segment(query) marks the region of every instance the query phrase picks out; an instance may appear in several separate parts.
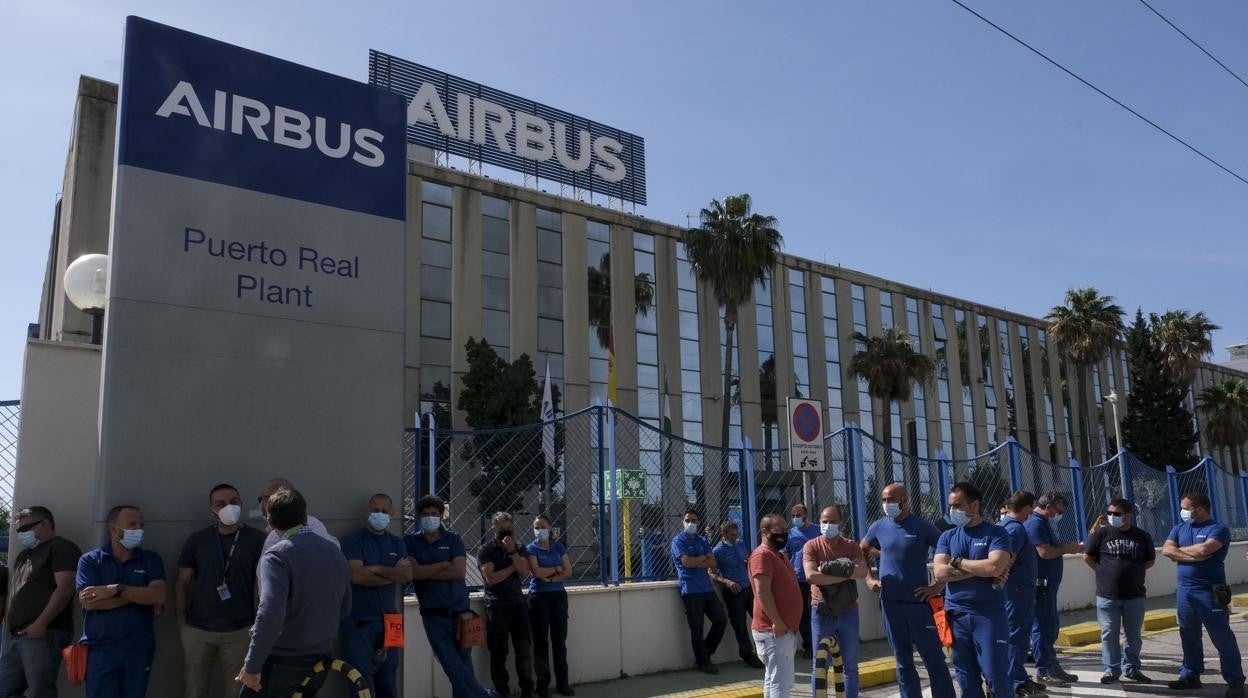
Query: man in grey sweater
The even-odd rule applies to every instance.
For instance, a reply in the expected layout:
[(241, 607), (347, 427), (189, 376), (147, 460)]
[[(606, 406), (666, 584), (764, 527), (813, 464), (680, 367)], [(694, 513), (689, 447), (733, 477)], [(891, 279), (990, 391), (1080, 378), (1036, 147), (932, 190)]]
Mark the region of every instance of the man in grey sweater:
[[(340, 622), (350, 613), (351, 601), (347, 563), (339, 548), (307, 527), (307, 505), (301, 494), (292, 488), (281, 488), (269, 497), (267, 516), (270, 527), (282, 533), (281, 540), (264, 553), (259, 564), (260, 599), (246, 660), (236, 679), (244, 687), (239, 697), (284, 698), (298, 690), (318, 661), (329, 660)], [(322, 672), (314, 675), (311, 683), (302, 689), (304, 696), (314, 696), (328, 674)]]

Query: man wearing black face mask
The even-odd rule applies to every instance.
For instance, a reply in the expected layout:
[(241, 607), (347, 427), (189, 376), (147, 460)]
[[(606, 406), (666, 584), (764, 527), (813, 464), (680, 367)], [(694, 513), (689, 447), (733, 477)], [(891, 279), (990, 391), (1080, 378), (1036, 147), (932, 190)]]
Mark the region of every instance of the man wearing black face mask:
[(783, 516), (770, 513), (762, 518), (759, 525), (760, 543), (749, 558), (749, 573), (754, 590), (753, 620), (751, 629), (757, 655), (763, 661), (765, 668), (763, 695), (769, 698), (788, 698), (795, 682), (794, 663), (797, 646), (796, 626), (800, 624), (804, 603), (795, 572), (784, 552), (789, 536), (788, 526)]
[(528, 608), (522, 590), (522, 581), (530, 575), (530, 565), (514, 541), (512, 518), (509, 513), (499, 511), (492, 516), (492, 538), (484, 543), (478, 553), (479, 568), (484, 579), (484, 599), (486, 611), (486, 642), (490, 657), (491, 678), (495, 689), (502, 696), (509, 696), (509, 676), (506, 666), (509, 637), (515, 648), (515, 666), (521, 689), (521, 698), (532, 698), (534, 686), (532, 675), (531, 642)]

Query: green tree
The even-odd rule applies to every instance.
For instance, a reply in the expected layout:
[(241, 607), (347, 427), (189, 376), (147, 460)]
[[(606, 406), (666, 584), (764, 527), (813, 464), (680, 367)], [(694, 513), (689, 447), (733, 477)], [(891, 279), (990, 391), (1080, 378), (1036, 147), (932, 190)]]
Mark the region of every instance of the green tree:
[(1185, 389), (1166, 365), (1162, 347), (1157, 337), (1156, 315), (1150, 324), (1139, 310), (1126, 336), (1126, 349), (1131, 382), (1131, 391), (1127, 414), (1121, 425), (1126, 448), (1142, 461), (1154, 468), (1161, 469), (1169, 465), (1181, 470), (1194, 464), (1193, 449), (1197, 442), (1192, 417), (1185, 404)]
[(1227, 379), (1219, 383), (1207, 387), (1200, 392), (1198, 408), (1205, 418), (1205, 428), (1212, 446), (1229, 449), (1233, 473), (1239, 474), (1242, 466), (1239, 450), (1248, 440), (1248, 386), (1242, 381), (1234, 379)]
[[(509, 363), (501, 358), (487, 341), (469, 338), (465, 345), (468, 363), (457, 405), (465, 414), (465, 422), (475, 430), (484, 430), (537, 424), (541, 422), (542, 383), (537, 379), (533, 363), (526, 353)], [(480, 468), (469, 489), (477, 499), (481, 513), (495, 510), (518, 511), (524, 506), (525, 495), (536, 488), (540, 490), (547, 476), (552, 487), (558, 480), (557, 455), (555, 464), (546, 473), (541, 427), (501, 434), (491, 433), (476, 434), (461, 452), (462, 458)], [(564, 430), (557, 423), (555, 434), (556, 455), (562, 451)], [(557, 386), (552, 385), (552, 400), (557, 414), (560, 397)]]
[[(935, 361), (931, 357), (915, 351), (907, 332), (900, 328), (892, 328), (879, 337), (869, 337), (856, 331), (853, 338), (865, 348), (853, 354), (847, 366), (848, 377), (866, 380), (869, 394), (883, 403), (887, 409), (882, 428), (882, 439), (886, 447), (884, 459), (877, 458), (877, 482), (892, 481), (892, 416), (895, 403), (903, 403), (912, 399), (914, 384), (929, 385), (934, 381), (937, 369)], [(918, 493), (917, 473), (905, 468), (907, 490)]]
[(1180, 384), (1186, 388), (1194, 382), (1200, 366), (1213, 350), (1211, 333), (1221, 327), (1212, 323), (1203, 312), (1191, 313), (1185, 310), (1169, 311), (1159, 316), (1153, 313), (1150, 319), (1155, 342), (1159, 345), (1161, 356), (1166, 367)]
[(1113, 296), (1101, 295), (1095, 287), (1067, 290), (1064, 305), (1054, 306), (1044, 318), (1050, 323), (1046, 332), (1064, 356), (1074, 364), (1078, 373), (1078, 399), (1081, 427), (1078, 451), (1082, 464), (1091, 463), (1091, 422), (1087, 395), (1090, 383), (1090, 368), (1101, 361), (1111, 349), (1119, 344), (1124, 329), (1122, 308), (1113, 302)]
[(700, 227), (687, 230), (684, 241), (690, 266), (697, 279), (709, 287), (723, 313), (725, 341), (722, 400), (721, 446), (728, 447), (733, 381), (734, 336), (738, 319), (739, 307), (752, 299), (755, 283), (765, 287), (770, 271), (777, 263), (782, 238), (776, 227), (776, 217), (753, 213), (751, 197), (747, 194), (725, 197), (723, 202), (714, 199), (700, 213)]

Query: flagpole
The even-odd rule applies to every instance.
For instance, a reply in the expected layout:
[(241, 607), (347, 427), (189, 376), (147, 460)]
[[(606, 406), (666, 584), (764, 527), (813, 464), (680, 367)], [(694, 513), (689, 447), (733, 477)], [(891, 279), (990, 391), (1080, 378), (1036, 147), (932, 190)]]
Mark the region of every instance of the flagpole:
[(550, 376), (549, 358), (547, 355), (545, 363), (545, 374), (541, 412), (541, 418), (544, 423), (542, 429), (543, 473), (542, 507), (546, 516), (552, 516), (550, 509), (550, 472), (555, 462), (554, 449), (554, 412)]

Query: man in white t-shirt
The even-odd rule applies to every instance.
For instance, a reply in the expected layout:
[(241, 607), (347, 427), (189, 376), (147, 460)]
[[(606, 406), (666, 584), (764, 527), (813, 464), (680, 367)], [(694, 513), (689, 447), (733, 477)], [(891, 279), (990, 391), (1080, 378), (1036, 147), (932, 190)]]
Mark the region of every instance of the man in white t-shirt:
[[(274, 478), (263, 484), (259, 498), (262, 513), (267, 516), (269, 498), (279, 489), (284, 488), (295, 490), (294, 485), (287, 478)], [(328, 532), (324, 524), (318, 519), (308, 513), (306, 527), (317, 535), (332, 542), (340, 547), (339, 541)], [(266, 551), (283, 538), (279, 532), (269, 529), (263, 545), (262, 552)]]

